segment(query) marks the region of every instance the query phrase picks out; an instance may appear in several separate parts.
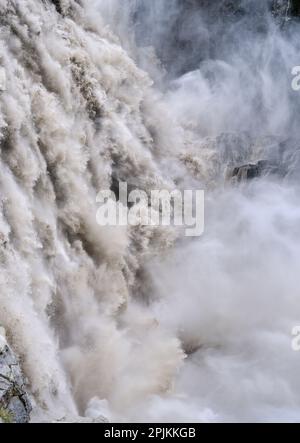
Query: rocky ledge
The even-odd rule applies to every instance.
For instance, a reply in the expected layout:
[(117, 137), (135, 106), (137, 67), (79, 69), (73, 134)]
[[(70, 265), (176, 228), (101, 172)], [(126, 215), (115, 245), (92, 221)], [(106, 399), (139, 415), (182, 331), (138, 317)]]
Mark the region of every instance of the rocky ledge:
[(8, 345), (6, 341), (4, 332), (2, 328), (0, 328), (0, 423), (27, 423), (30, 419), (31, 406), (29, 398), (25, 390), (25, 386), (26, 382), (17, 359)]
[(281, 176), (285, 176), (286, 172), (280, 166), (275, 164), (268, 161), (263, 161), (263, 160), (253, 164), (248, 164), (237, 167), (234, 168), (232, 174), (232, 178), (240, 182), (245, 180), (249, 180), (273, 174), (276, 174)]

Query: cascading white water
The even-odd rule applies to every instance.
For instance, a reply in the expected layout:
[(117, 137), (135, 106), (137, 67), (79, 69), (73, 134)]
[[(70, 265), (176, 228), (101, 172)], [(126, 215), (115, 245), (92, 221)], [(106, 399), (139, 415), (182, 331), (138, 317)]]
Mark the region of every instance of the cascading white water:
[[(291, 349), (291, 329), (300, 322), (299, 285), (299, 196), (297, 178), (299, 170), (299, 133), (296, 114), (300, 106), (300, 95), (291, 89), (291, 68), (298, 64), (297, 27), (286, 37), (268, 15), (265, 34), (230, 23), (223, 57), (203, 58), (191, 73), (184, 69), (186, 59), (177, 60), (176, 70), (164, 72), (154, 51), (140, 42), (130, 14), (144, 2), (110, 0), (63, 0), (56, 2), (37, 0), (1, 0), (0, 66), (5, 74), (5, 86), (0, 94), (1, 161), (0, 166), (1, 210), (0, 326), (5, 328), (10, 344), (20, 358), (34, 403), (33, 420), (56, 420), (104, 414), (111, 420), (171, 420), (298, 419), (300, 406), (300, 355)], [(97, 191), (110, 188), (115, 180), (126, 181), (144, 190), (163, 188), (206, 188), (206, 234), (197, 241), (178, 239), (173, 227), (102, 228), (96, 224)], [(265, 159), (281, 165), (286, 172), (237, 185), (225, 180), (230, 168)], [(160, 20), (144, 23), (146, 34), (151, 29), (149, 44), (154, 46), (163, 26), (178, 17), (179, 0), (170, 8), (155, 0), (151, 17), (159, 13)], [(209, 31), (204, 18), (194, 36), (208, 37)]]

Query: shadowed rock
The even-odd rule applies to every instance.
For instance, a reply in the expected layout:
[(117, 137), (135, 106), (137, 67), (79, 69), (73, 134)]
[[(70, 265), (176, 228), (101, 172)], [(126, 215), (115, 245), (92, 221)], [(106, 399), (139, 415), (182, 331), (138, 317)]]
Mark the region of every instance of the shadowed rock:
[(20, 367), (16, 358), (3, 337), (0, 332), (0, 423), (27, 423), (30, 419), (31, 405), (27, 394), (25, 390), (25, 380), (22, 374)]
[(268, 161), (260, 161), (255, 164), (248, 164), (237, 167), (235, 167), (232, 173), (232, 178), (233, 178), (240, 182), (245, 180), (249, 180), (273, 174), (278, 174), (282, 176), (286, 174), (283, 169), (272, 163)]
[(62, 8), (60, 0), (52, 0), (52, 2), (55, 6), (56, 9), (58, 13), (62, 14)]

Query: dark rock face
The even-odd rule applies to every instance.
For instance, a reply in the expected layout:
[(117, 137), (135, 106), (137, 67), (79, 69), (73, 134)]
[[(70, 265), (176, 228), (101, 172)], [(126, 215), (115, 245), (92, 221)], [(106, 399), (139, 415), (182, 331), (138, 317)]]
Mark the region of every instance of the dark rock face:
[(25, 380), (23, 376), (17, 360), (13, 353), (6, 343), (2, 336), (0, 334), (0, 423), (27, 423), (30, 419), (31, 405), (25, 390)]
[(247, 164), (249, 165), (245, 165), (238, 167), (234, 168), (233, 172), (232, 173), (232, 177), (237, 179), (239, 181), (247, 180), (259, 177), (261, 175), (262, 169), (259, 164)]
[[(237, 139), (234, 146), (234, 139), (231, 135), (227, 140), (234, 153), (237, 149), (241, 153), (240, 157), (233, 155), (230, 158), (223, 156), (223, 162), (227, 162), (227, 172), (226, 177), (239, 182), (250, 180), (262, 177), (268, 177), (277, 176), (277, 179), (299, 184), (300, 168), (300, 145), (297, 138), (282, 139), (275, 137), (268, 137), (250, 142), (250, 148), (246, 149), (247, 145), (242, 138)], [(226, 153), (231, 152), (227, 149)]]
[(229, 174), (229, 177), (239, 182), (250, 180), (257, 178), (275, 175), (280, 179), (292, 182), (299, 183), (300, 165), (300, 148), (297, 142), (293, 140), (279, 143), (276, 150), (276, 145), (273, 146), (273, 151), (271, 154), (267, 151), (265, 152), (266, 156), (270, 160), (261, 160), (254, 163), (247, 163), (234, 167)]
[(240, 182), (245, 180), (249, 180), (272, 174), (283, 174), (283, 172), (277, 165), (273, 164), (268, 161), (260, 161), (255, 164), (249, 164), (241, 166), (234, 168), (232, 174), (232, 178), (233, 178)]
[(62, 12), (62, 8), (60, 0), (51, 0), (52, 2), (55, 6), (58, 13), (62, 14), (63, 10)]
[(292, 4), (291, 0), (273, 0), (271, 7), (273, 14), (280, 16), (285, 16), (291, 14), (291, 10)]
[(274, 16), (280, 20), (287, 21), (291, 19), (299, 19), (300, 15), (300, 0), (273, 0), (271, 4), (271, 10)]
[(300, 0), (292, 0), (291, 3), (291, 15), (296, 17), (300, 17)]
[(166, 0), (137, 0), (134, 16), (136, 39), (141, 46), (154, 46), (158, 56), (169, 73), (171, 77), (177, 77), (198, 68), (201, 62), (208, 59), (222, 59), (228, 50), (236, 51), (243, 40), (249, 40), (268, 31), (272, 15), (279, 26), (287, 23), (292, 16), (300, 16), (300, 0)]
[[(171, 77), (175, 77), (198, 68), (200, 62), (210, 58), (214, 58), (215, 54), (224, 35), (225, 30), (233, 20), (238, 20), (243, 13), (241, 5), (242, 0), (163, 0), (138, 0), (134, 16), (136, 37), (138, 44), (142, 46), (154, 46), (158, 56), (169, 73)], [(152, 20), (148, 18), (155, 15), (155, 26)]]

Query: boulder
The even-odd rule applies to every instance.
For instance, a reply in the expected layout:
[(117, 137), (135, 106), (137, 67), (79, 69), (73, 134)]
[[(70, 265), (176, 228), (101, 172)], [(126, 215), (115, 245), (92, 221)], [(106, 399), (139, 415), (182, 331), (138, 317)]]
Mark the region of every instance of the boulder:
[(27, 423), (30, 419), (31, 406), (30, 401), (25, 389), (26, 382), (21, 370), (19, 363), (13, 352), (8, 345), (4, 336), (4, 332), (0, 327), (0, 422), (5, 423)]
[(262, 160), (254, 164), (248, 164), (240, 166), (234, 168), (231, 175), (232, 178), (240, 182), (242, 181), (249, 180), (273, 174), (277, 174), (281, 176), (285, 176), (285, 172), (277, 165), (265, 160)]

